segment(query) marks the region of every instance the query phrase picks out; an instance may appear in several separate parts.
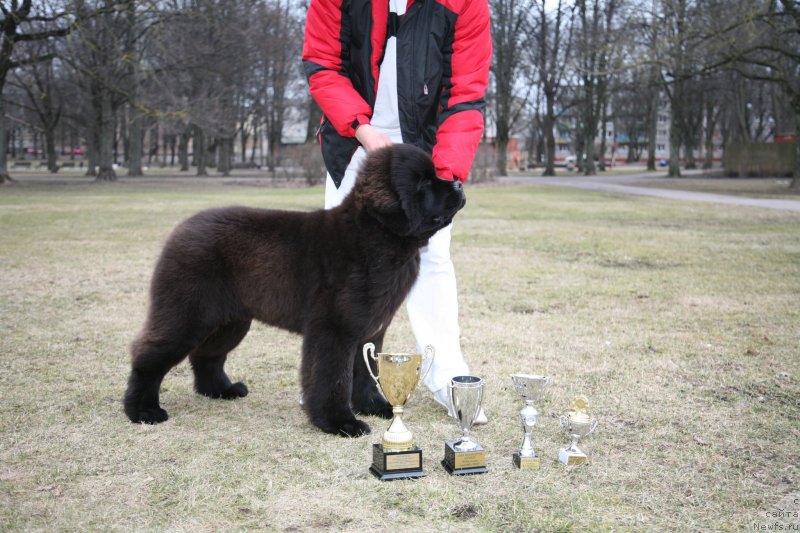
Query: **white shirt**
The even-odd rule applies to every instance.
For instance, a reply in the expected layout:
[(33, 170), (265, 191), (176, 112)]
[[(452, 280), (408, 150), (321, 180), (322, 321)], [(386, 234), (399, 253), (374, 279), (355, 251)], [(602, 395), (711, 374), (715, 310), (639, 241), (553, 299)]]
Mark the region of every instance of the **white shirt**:
[[(371, 125), (391, 137), (394, 142), (402, 142), (398, 106), (397, 83), (397, 40), (394, 36), (387, 39), (383, 60), (380, 69), (376, 99), (372, 117), (370, 121)], [(389, 11), (401, 16), (405, 14), (406, 8), (406, 0), (389, 0)]]

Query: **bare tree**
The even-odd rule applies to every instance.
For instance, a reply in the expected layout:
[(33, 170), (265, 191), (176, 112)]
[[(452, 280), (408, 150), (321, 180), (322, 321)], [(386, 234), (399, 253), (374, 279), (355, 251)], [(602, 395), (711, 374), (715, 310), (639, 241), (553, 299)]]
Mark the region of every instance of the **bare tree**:
[(80, 21), (73, 33), (73, 38), (68, 41), (63, 58), (74, 69), (77, 85), (83, 88), (85, 97), (88, 103), (86, 120), (84, 124), (89, 148), (89, 167), (87, 173), (96, 176), (96, 181), (107, 181), (116, 180), (114, 144), (117, 131), (117, 109), (127, 101), (134, 83), (128, 63), (128, 41), (130, 33), (128, 5), (118, 0), (99, 0), (92, 2), (76, 0), (74, 7)]
[(563, 82), (567, 67), (567, 58), (571, 56), (574, 14), (563, 0), (558, 0), (553, 7), (543, 0), (536, 0), (534, 7), (535, 24), (530, 48), (535, 51), (538, 68), (538, 79), (539, 87), (544, 96), (543, 128), (546, 150), (544, 176), (555, 176), (555, 146), (556, 104), (564, 89)]
[(647, 139), (650, 134), (649, 130), (651, 97), (647, 80), (647, 69), (632, 69), (620, 73), (610, 92), (610, 102), (613, 110), (616, 129), (627, 137), (628, 147), (626, 158), (627, 162), (639, 161), (643, 152), (646, 148), (642, 140)]
[[(576, 37), (578, 56), (578, 68), (582, 82), (581, 115), (582, 132), (585, 143), (585, 153), (577, 156), (585, 155), (583, 169), (586, 175), (595, 174), (594, 156), (595, 158), (594, 140), (597, 134), (599, 121), (604, 117), (607, 104), (607, 93), (610, 77), (613, 34), (613, 26), (618, 7), (618, 0), (592, 0), (588, 5), (586, 0), (577, 0), (576, 5), (578, 13), (579, 29)], [(604, 158), (604, 149), (601, 149), (600, 158)], [(605, 143), (605, 134), (600, 142)]]
[[(18, 88), (18, 93), (26, 95), (24, 100), (19, 100), (12, 102), (16, 107), (29, 110), (35, 118), (35, 123), (31, 125), (34, 131), (41, 131), (45, 140), (45, 148), (48, 170), (53, 173), (58, 171), (55, 134), (63, 111), (63, 100), (60, 93), (53, 58), (30, 65), (23, 69), (19, 69), (13, 73), (11, 84)], [(39, 57), (45, 56), (46, 52), (42, 52)]]
[(723, 62), (749, 79), (777, 84), (786, 96), (794, 113), (795, 142), (795, 163), (791, 188), (800, 188), (800, 4), (795, 0), (778, 0), (746, 2), (731, 0), (732, 19), (716, 20), (717, 24), (713, 29), (716, 40), (723, 51)]
[(7, 131), (4, 89), (9, 73), (20, 67), (51, 59), (53, 55), (48, 52), (41, 54), (35, 49), (24, 55), (14, 54), (18, 43), (27, 42), (38, 42), (65, 36), (71, 30), (69, 25), (71, 18), (65, 11), (54, 8), (45, 3), (34, 7), (31, 0), (13, 0), (1, 3), (0, 7), (3, 17), (0, 21), (0, 32), (2, 36), (0, 47), (0, 183), (10, 179), (7, 169)]
[(496, 156), (496, 171), (499, 176), (507, 174), (507, 147), (511, 131), (521, 112), (526, 107), (533, 85), (528, 83), (527, 89), (520, 91), (518, 86), (523, 65), (523, 46), (529, 40), (530, 26), (531, 0), (491, 0), (490, 5), (492, 12), (491, 22), (494, 54), (491, 70), (494, 82), (494, 96)]

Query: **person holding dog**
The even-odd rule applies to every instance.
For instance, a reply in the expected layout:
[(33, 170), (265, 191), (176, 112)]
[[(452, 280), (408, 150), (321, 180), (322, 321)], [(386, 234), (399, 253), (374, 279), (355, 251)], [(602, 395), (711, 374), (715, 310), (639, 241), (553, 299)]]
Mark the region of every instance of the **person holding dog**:
[[(311, 0), (307, 15), (302, 59), (311, 94), (324, 113), (318, 136), (327, 170), (325, 208), (337, 206), (353, 187), (359, 166), (368, 152), (397, 142), (417, 145), (432, 156), (439, 179), (466, 181), (484, 128), (483, 112), (492, 52), (488, 0)], [(420, 354), (428, 343), (436, 347), (436, 357), (424, 382), (439, 403), (449, 408), (448, 386), (452, 377), (470, 373), (460, 348), (456, 276), (450, 256), (451, 225), (436, 233), (422, 250), (419, 276), (407, 299), (408, 316)], [(487, 422), (483, 410), (476, 423)]]

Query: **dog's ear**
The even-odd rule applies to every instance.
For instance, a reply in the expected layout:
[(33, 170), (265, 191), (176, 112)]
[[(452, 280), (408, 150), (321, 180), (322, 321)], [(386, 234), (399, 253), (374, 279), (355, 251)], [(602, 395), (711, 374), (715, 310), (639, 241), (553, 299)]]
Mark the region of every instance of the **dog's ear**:
[(356, 201), (364, 208), (372, 208), (380, 212), (396, 210), (399, 201), (391, 182), (392, 167), (393, 161), (392, 155), (393, 147), (386, 147), (369, 153), (359, 169), (355, 187)]
[(397, 157), (397, 152), (403, 152), (402, 145), (396, 145), (371, 152), (361, 166), (355, 189), (356, 202), (374, 218), (393, 233), (400, 236), (410, 235), (412, 225), (406, 205), (413, 202), (413, 198), (405, 198), (410, 184), (416, 191), (416, 182), (412, 184), (404, 183), (411, 177), (402, 172), (403, 164), (402, 158)]

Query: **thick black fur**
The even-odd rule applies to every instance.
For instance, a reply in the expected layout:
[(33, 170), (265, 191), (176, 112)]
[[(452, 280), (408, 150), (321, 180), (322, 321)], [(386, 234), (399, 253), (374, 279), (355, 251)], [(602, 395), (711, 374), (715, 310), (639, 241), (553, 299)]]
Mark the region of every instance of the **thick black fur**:
[(437, 179), (431, 158), (421, 150), (407, 145), (397, 145), (371, 153), (362, 167), (354, 189), (337, 208), (306, 213), (235, 207), (206, 210), (181, 223), (172, 233), (164, 247), (152, 279), (148, 317), (140, 335), (131, 345), (132, 368), (124, 401), (125, 412), (132, 422), (157, 423), (167, 420), (167, 413), (159, 404), (159, 386), (168, 371), (188, 356), (194, 373), (196, 392), (214, 398), (230, 399), (247, 396), (248, 390), (242, 382), (232, 383), (223, 369), (227, 356), (246, 335), (253, 319), (303, 335), (301, 374), (304, 407), (312, 423), (327, 433), (354, 436), (370, 433), (369, 426), (354, 416), (355, 412), (391, 417), (391, 407), (379, 394), (364, 365), (361, 352), (364, 343), (373, 342), (379, 351), (388, 325), (416, 279), (419, 268), (419, 250), (435, 232), (449, 224), (466, 202), (460, 183)]

